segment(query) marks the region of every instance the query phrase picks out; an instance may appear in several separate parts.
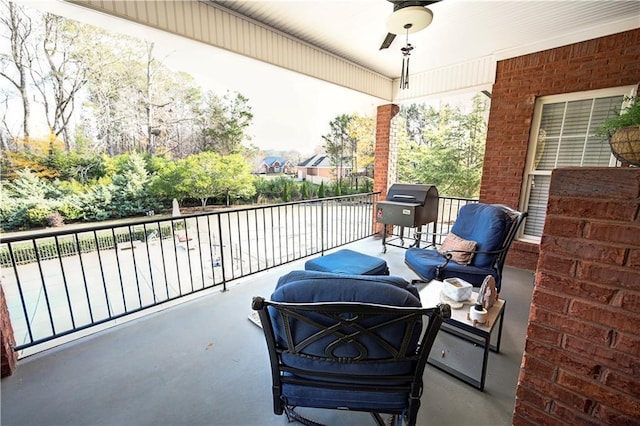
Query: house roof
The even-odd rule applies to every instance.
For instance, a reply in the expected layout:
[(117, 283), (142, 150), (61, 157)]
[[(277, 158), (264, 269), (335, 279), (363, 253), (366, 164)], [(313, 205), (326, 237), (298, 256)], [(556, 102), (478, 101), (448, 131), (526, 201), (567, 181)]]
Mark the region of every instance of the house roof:
[[(307, 167), (328, 168), (332, 168), (336, 166), (331, 162), (331, 158), (326, 154), (322, 153), (323, 154), (317, 154), (309, 158), (298, 164), (298, 167)], [(345, 158), (342, 162), (341, 166), (344, 168), (348, 168), (351, 167), (351, 162), (349, 159)]]
[(277, 161), (280, 165), (284, 165), (287, 161), (282, 157), (278, 156), (272, 156), (264, 158), (263, 163), (270, 167), (274, 165)]
[(298, 167), (331, 167), (331, 162), (329, 157), (325, 154), (317, 154), (299, 163)]

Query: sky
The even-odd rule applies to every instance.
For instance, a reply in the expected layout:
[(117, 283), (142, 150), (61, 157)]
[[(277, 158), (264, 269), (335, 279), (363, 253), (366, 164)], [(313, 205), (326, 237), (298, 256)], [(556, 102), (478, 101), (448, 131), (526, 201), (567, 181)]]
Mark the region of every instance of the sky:
[(356, 113), (375, 118), (376, 106), (387, 102), (374, 97), (296, 73), (211, 46), (120, 19), (57, 0), (22, 0), (17, 2), (24, 6), (54, 13), (65, 17), (105, 28), (112, 31), (154, 41), (157, 57), (168, 67), (191, 74), (202, 87), (223, 95), (227, 90), (239, 92), (248, 98), (254, 115), (253, 122), (248, 131), (253, 144), (264, 150), (295, 150), (304, 155), (312, 153), (317, 146), (323, 144), (322, 135), (329, 133), (329, 122), (338, 115)]

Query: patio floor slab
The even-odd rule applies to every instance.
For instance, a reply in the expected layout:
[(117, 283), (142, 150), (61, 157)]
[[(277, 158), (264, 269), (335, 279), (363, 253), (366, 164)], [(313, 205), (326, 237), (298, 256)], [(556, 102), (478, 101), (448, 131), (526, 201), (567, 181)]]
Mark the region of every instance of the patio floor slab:
[[(305, 259), (233, 282), (224, 294), (216, 288), (200, 297), (20, 360), (16, 372), (1, 381), (2, 425), (286, 425), (286, 417), (274, 415), (271, 407), (270, 376), (266, 347), (261, 330), (248, 320), (251, 297), (258, 295), (269, 297), (279, 276), (304, 266)], [(501, 297), (508, 301), (500, 354), (490, 353), (485, 392), (481, 392), (429, 366), (425, 370), (425, 390), (417, 424), (448, 425), (509, 425), (511, 420), (533, 285), (533, 273), (505, 267)], [(344, 247), (386, 259), (393, 275), (417, 278), (403, 263), (404, 249), (391, 247), (382, 255), (380, 239), (370, 238)], [(368, 414), (323, 410), (300, 410), (320, 423), (347, 425), (373, 424)], [(448, 344), (437, 340), (436, 345)]]

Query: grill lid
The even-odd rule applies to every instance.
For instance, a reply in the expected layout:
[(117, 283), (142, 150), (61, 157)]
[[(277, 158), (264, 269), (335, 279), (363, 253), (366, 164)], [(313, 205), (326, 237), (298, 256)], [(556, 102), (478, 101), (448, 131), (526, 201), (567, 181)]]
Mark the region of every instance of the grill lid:
[(438, 191), (434, 185), (414, 184), (394, 184), (388, 189), (386, 200), (403, 203), (417, 203), (424, 207), (427, 200), (431, 198), (438, 199)]

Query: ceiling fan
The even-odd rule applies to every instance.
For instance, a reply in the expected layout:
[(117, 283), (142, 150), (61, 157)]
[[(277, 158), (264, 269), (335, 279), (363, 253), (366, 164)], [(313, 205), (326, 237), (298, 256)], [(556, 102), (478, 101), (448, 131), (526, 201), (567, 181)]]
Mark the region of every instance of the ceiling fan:
[(397, 34), (409, 34), (417, 32), (427, 27), (431, 22), (433, 18), (433, 12), (426, 7), (431, 4), (436, 3), (441, 0), (413, 0), (409, 1), (397, 0), (387, 0), (394, 4), (393, 13), (387, 18), (386, 25), (388, 33), (380, 47), (380, 50), (388, 48), (392, 44)]

